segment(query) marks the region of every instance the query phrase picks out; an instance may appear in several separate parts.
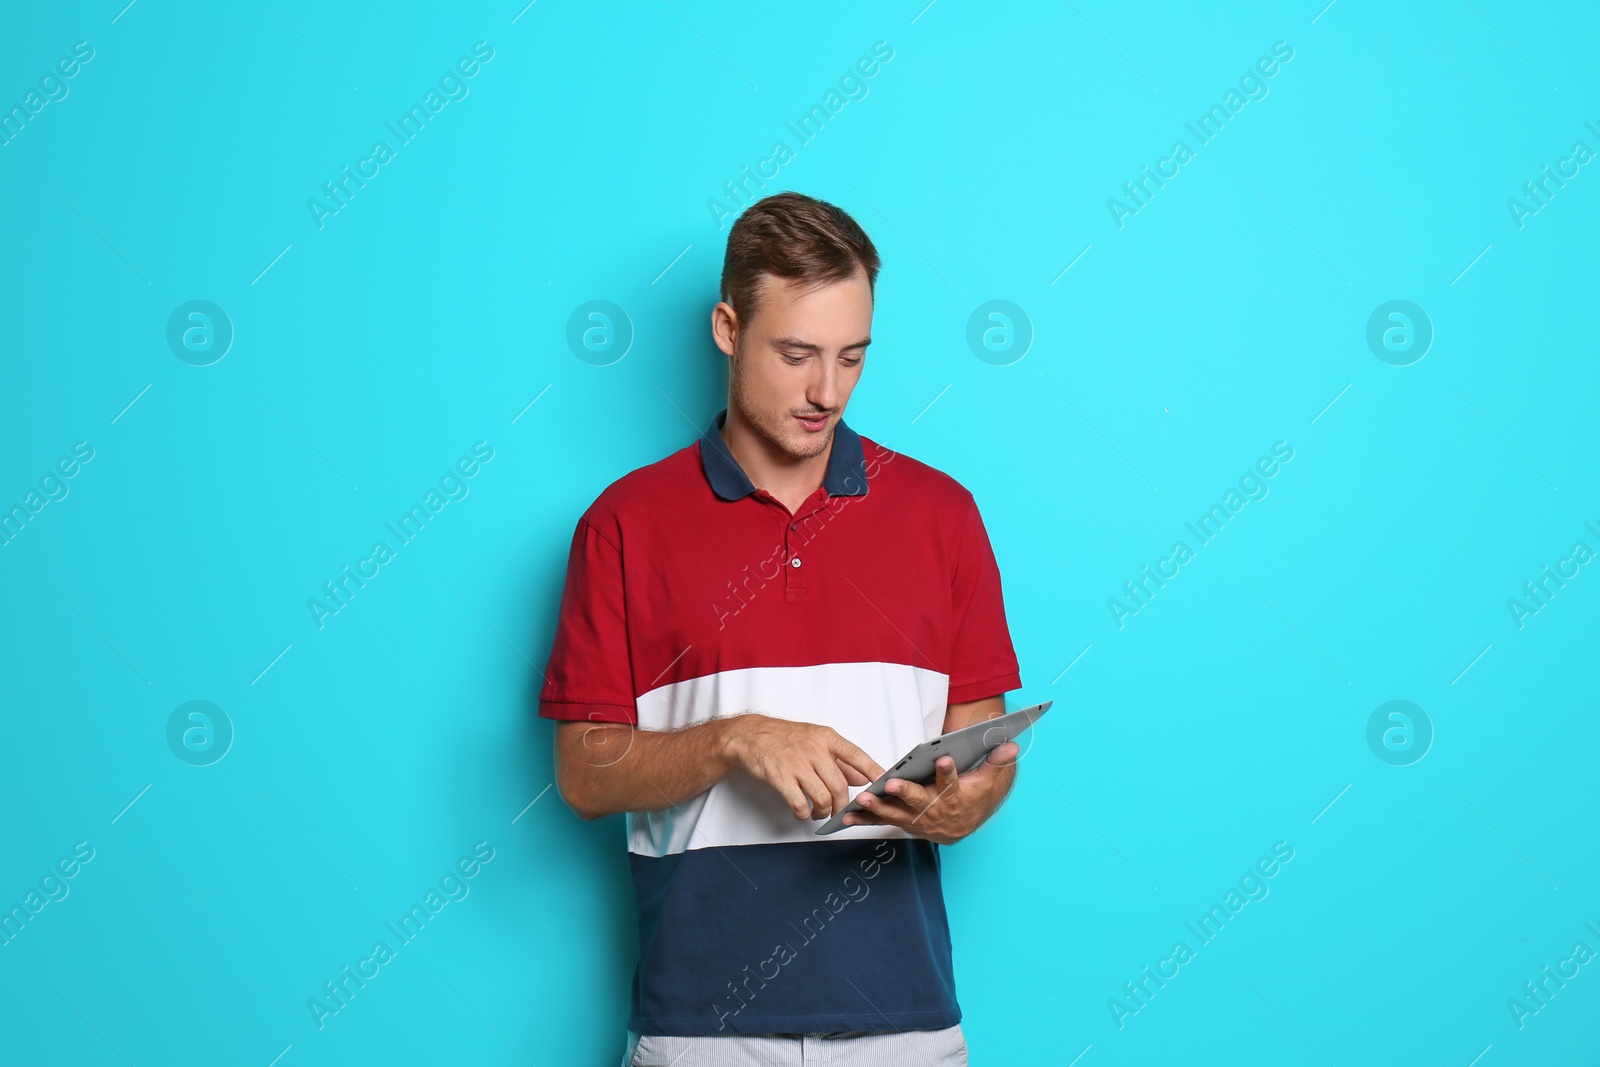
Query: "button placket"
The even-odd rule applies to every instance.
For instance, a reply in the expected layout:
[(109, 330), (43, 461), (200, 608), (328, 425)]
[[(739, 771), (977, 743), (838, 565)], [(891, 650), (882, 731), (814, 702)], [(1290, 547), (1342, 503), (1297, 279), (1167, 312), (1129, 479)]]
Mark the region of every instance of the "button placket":
[(786, 599), (791, 601), (804, 598), (808, 584), (802, 563), (796, 547), (794, 534), (798, 531), (798, 521), (789, 521), (791, 517), (786, 517), (784, 536), (785, 550)]
[(815, 504), (808, 509), (803, 508), (802, 513), (795, 516), (788, 522), (785, 537), (787, 562), (786, 573), (787, 599), (792, 601), (809, 598), (811, 584), (810, 577), (815, 568), (814, 553), (808, 550), (802, 553), (797, 548), (791, 535), (797, 532), (800, 524), (821, 508), (827, 497), (825, 490), (820, 490), (807, 502)]
[(766, 490), (758, 488), (754, 496), (780, 511), (779, 529), (783, 539), (784, 553), (783, 567), (785, 582), (785, 599), (790, 602), (809, 598), (810, 582), (805, 560), (797, 550), (791, 535), (798, 532), (799, 523), (821, 508), (828, 495), (822, 488), (809, 499), (820, 501), (817, 505), (806, 511), (804, 515), (792, 515), (784, 504)]

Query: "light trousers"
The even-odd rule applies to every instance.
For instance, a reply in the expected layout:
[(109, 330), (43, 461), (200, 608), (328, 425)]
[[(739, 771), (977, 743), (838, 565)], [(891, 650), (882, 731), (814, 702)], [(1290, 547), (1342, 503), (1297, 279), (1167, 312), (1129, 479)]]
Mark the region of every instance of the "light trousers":
[(960, 1024), (937, 1030), (795, 1034), (743, 1034), (692, 1036), (640, 1035), (629, 1030), (621, 1067), (967, 1067), (969, 1054)]

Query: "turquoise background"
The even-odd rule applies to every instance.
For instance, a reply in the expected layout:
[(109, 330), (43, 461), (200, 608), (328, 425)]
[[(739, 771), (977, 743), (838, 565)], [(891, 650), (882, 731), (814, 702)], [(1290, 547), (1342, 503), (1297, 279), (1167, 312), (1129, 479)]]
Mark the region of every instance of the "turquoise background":
[[(575, 519), (606, 483), (687, 443), (725, 401), (725, 361), (707, 335), (727, 230), (707, 203), (783, 138), (795, 153), (760, 193), (792, 188), (838, 203), (862, 222), (882, 253), (872, 357), (845, 417), (861, 433), (949, 472), (976, 493), (997, 554), (1024, 683), (1012, 706), (1054, 699), (1000, 815), (943, 857), (964, 1025), (975, 1063), (1578, 1064), (1600, 1047), (1600, 964), (1589, 963), (1519, 1026), (1508, 1001), (1583, 943), (1600, 952), (1595, 649), (1600, 575), (1587, 565), (1520, 628), (1507, 603), (1580, 541), (1597, 550), (1595, 296), (1600, 170), (1590, 162), (1520, 227), (1507, 202), (1581, 140), (1600, 151), (1596, 13), (1590, 5), (1470, 2), (1194, 5), (882, 3), (761, 7), (672, 2), (320, 6), (294, 0), (218, 5), (114, 1), (13, 9), (0, 36), (0, 103), (9, 110), (80, 40), (95, 54), (0, 152), (5, 224), (0, 504), (9, 511), (80, 440), (95, 454), (0, 552), (4, 639), (1, 905), (15, 905), (80, 840), (95, 854), (0, 953), (0, 1062), (24, 1064), (616, 1063), (622, 1043), (635, 932), (621, 816), (584, 824), (551, 787), (550, 725), (532, 716)], [(306, 1004), (481, 841), (494, 853), (422, 933), (320, 1029)], [(306, 605), (481, 440), (494, 458), (321, 629)], [(307, 205), (480, 40), (494, 58), (321, 229)], [(1294, 459), (1120, 629), (1108, 604), (1280, 440)], [(1255, 900), (1120, 1027), (1111, 1003), (1280, 841), (1295, 851)], [(1368, 317), (1391, 299), (1421, 306), (1435, 334), (1423, 359), (1395, 367), (1367, 346)], [(167, 345), (168, 317), (191, 299), (222, 307), (235, 335), (223, 359), (195, 367)], [(166, 739), (175, 708), (212, 701), (233, 725), (231, 748), (209, 767), (185, 764)], [(1391, 699), (1421, 707), (1434, 735), (1423, 758), (1395, 766), (1367, 743), (1368, 718)], [(633, 339), (622, 359), (581, 357), (566, 342), (569, 315), (591, 299), (622, 307)], [(1207, 145), (1185, 130), (1277, 43), (1294, 55)], [(894, 54), (808, 145), (786, 130), (881, 40)], [(1032, 346), (999, 360), (968, 347), (968, 318), (991, 299), (1023, 309)], [(1195, 155), (1119, 229), (1106, 202), (1182, 137)]]

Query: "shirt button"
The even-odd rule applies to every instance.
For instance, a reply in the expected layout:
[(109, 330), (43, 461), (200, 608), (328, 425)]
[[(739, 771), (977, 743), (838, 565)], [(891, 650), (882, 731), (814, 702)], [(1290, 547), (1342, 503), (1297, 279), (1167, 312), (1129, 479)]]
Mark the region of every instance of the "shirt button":
[(791, 561), (791, 566), (797, 568), (801, 566), (801, 562), (800, 558), (796, 556)]

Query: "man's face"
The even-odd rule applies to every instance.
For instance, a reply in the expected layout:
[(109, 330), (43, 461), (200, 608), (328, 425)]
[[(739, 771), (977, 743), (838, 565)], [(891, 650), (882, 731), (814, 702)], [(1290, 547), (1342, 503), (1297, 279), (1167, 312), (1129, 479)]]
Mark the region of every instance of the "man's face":
[(864, 273), (859, 271), (849, 279), (802, 293), (791, 281), (765, 275), (756, 310), (746, 322), (734, 323), (729, 305), (720, 303), (713, 319), (716, 342), (730, 357), (730, 401), (760, 436), (780, 451), (795, 458), (810, 458), (825, 452), (863, 368), (871, 330), (872, 294)]

